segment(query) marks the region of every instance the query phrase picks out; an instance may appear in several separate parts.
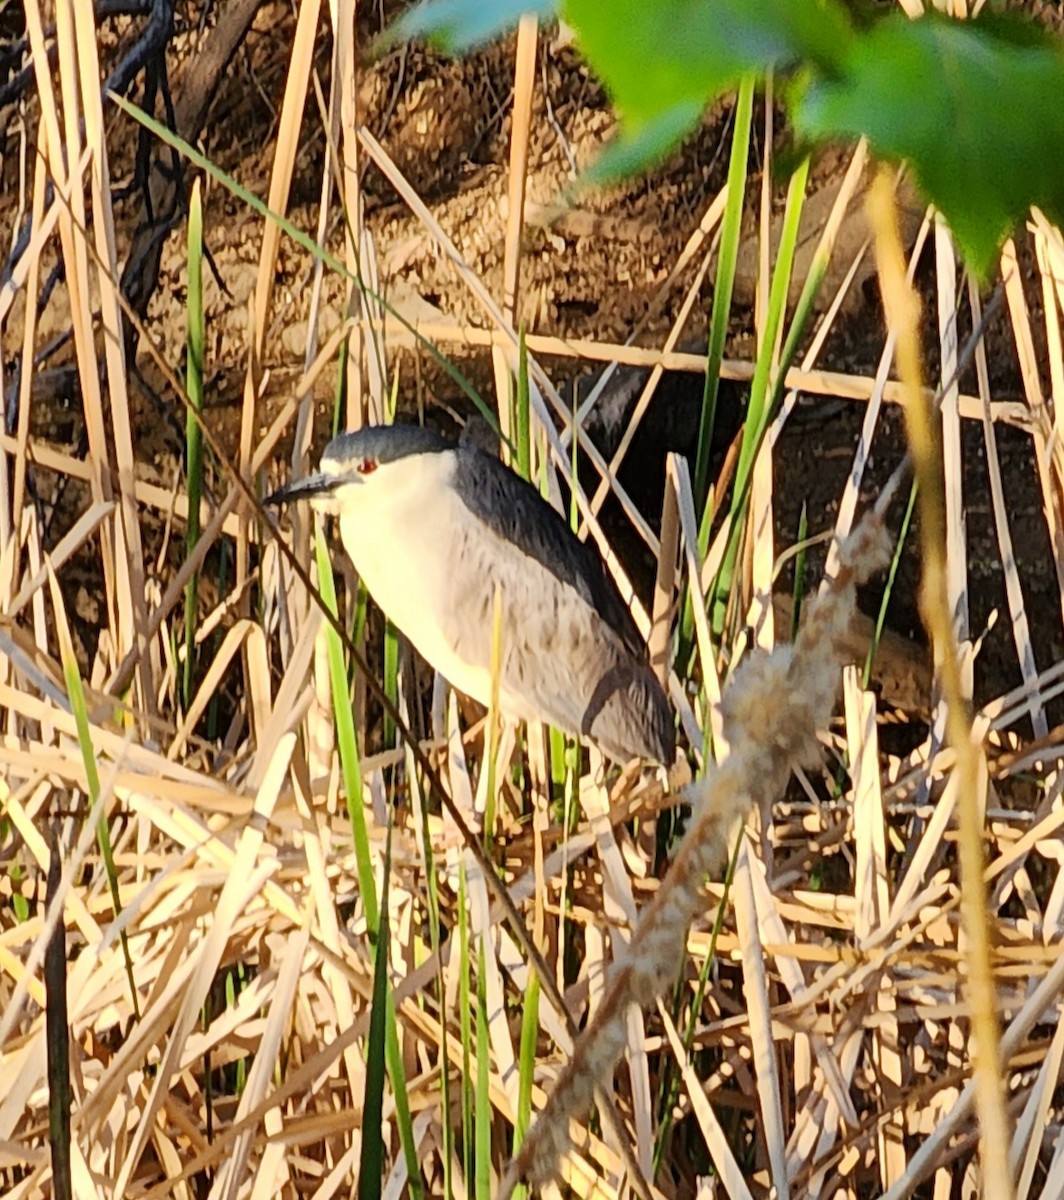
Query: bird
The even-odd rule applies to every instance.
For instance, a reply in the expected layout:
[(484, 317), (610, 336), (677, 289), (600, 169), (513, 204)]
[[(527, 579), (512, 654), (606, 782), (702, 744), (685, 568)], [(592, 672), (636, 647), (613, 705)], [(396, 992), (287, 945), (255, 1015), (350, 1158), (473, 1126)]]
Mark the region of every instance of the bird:
[(308, 499), (315, 510), (337, 516), (343, 547), (377, 605), (431, 666), (459, 691), (487, 707), (491, 695), (495, 594), (501, 596), (500, 710), (513, 721), (539, 720), (597, 746), (609, 759), (625, 764), (638, 757), (671, 769), (675, 756), (675, 723), (666, 693), (650, 666), (647, 648), (599, 553), (576, 537), (566, 522), (529, 483), (494, 456), (471, 443), (458, 442), (424, 425), (370, 425), (334, 438), (324, 450), (318, 471), (279, 489), (263, 501), (270, 506)]

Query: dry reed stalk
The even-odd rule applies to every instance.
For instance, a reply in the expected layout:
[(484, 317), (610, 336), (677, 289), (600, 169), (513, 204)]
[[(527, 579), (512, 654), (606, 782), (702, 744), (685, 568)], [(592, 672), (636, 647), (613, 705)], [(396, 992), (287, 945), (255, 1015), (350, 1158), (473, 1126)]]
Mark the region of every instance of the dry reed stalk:
[[(340, 193), (344, 216), (344, 256), (350, 277), (346, 282), (345, 316), (353, 321), (348, 343), (348, 354), (346, 363), (347, 427), (353, 429), (364, 423), (367, 413), (366, 398), (364, 394), (364, 361), (368, 347), (361, 318), (367, 316), (360, 285), (365, 271), (362, 252), (364, 227), (360, 164), (357, 130), (360, 123), (358, 88), (361, 76), (359, 58), (355, 48), (357, 0), (339, 0), (330, 7), (335, 19), (333, 66), (339, 77), (333, 88), (339, 99), (339, 147)], [(383, 413), (368, 414), (382, 420)]]
[[(935, 215), (935, 233), (937, 309), (940, 354), (939, 407), (940, 434), (942, 445), (945, 498), (947, 599), (957, 642), (962, 645), (970, 638), (966, 532), (962, 482), (963, 468), (961, 440), (961, 421), (958, 409), (959, 386), (957, 377), (959, 364), (957, 262), (949, 230), (940, 214)], [(970, 658), (964, 684), (969, 701), (972, 693)]]
[(894, 199), (885, 174), (880, 174), (868, 196), (869, 215), (875, 234), (877, 263), (888, 324), (897, 333), (899, 371), (910, 396), (905, 408), (909, 442), (919, 494), (923, 578), (920, 600), (922, 615), (934, 642), (946, 711), (946, 729), (956, 760), (952, 778), (957, 782), (961, 831), (960, 842), (962, 909), (969, 946), (967, 953), (975, 1084), (980, 1121), (983, 1186), (987, 1195), (1006, 1200), (1014, 1193), (1007, 1158), (1008, 1135), (996, 994), (991, 955), (991, 934), (982, 848), (983, 822), (977, 799), (980, 751), (974, 743), (950, 608), (946, 540), (947, 509), (939, 440), (932, 409), (924, 399), (919, 330), (919, 300), (906, 280)]
[[(538, 20), (534, 14), (526, 14), (519, 20), (515, 52), (515, 75), (511, 116), (511, 134), (508, 173), (507, 207), (503, 253), (503, 282), (502, 311), (511, 326), (518, 329), (521, 310), (520, 282), (521, 238), (524, 225), (532, 108), (538, 38)], [(496, 401), (505, 460), (509, 461), (509, 445), (512, 441), (511, 389), (514, 376), (502, 346), (493, 348), (492, 357), (496, 391)]]
[[(659, 350), (620, 343), (528, 333), (525, 340), (530, 353), (582, 359), (593, 362), (652, 367), (660, 363), (667, 369), (701, 373), (705, 370), (705, 355), (674, 351), (666, 355)], [(809, 370), (792, 366), (783, 380), (787, 388), (813, 395), (866, 402), (873, 393), (874, 381), (865, 376), (834, 370)], [(417, 322), (417, 335), (442, 345), (481, 347), (516, 345), (515, 336), (504, 330), (450, 322)], [(1031, 415), (1025, 403), (1014, 400), (999, 400), (992, 403), (992, 415), (995, 420), (1027, 431), (1031, 426)], [(748, 383), (753, 377), (753, 362), (726, 358), (721, 365), (721, 378)], [(981, 421), (982, 403), (978, 396), (962, 393), (957, 398), (962, 418)], [(393, 348), (411, 347), (416, 343), (415, 335), (388, 323), (388, 345)], [(901, 382), (888, 380), (882, 389), (883, 399), (893, 404), (903, 405), (905, 392)], [(933, 389), (925, 389), (929, 398), (934, 399)], [(563, 409), (566, 423), (569, 419), (568, 411)], [(606, 464), (597, 465), (601, 473)]]
[[(744, 563), (743, 580), (749, 585), (738, 590), (746, 615), (746, 623), (753, 631), (754, 642), (762, 650), (771, 649), (775, 641), (772, 594), (775, 559), (774, 540), (772, 446), (769, 437), (762, 437), (752, 466), (749, 497), (742, 548)], [(772, 82), (770, 76), (766, 82), (765, 123), (765, 160), (761, 183), (758, 277), (755, 299), (755, 337), (759, 356), (769, 353), (771, 378), (778, 376), (785, 320), (777, 321), (772, 347), (765, 350), (766, 321), (769, 310), (772, 273), (770, 260), (774, 253), (771, 234), (773, 198), (773, 125)], [(804, 200), (804, 176), (800, 172), (791, 177), (787, 200), (787, 210)], [(762, 849), (767, 870), (772, 874), (772, 854), (768, 836), (769, 821), (762, 825)], [(778, 1151), (772, 1172), (778, 1179), (781, 1163)]]
[(779, 1061), (773, 1036), (770, 992), (765, 953), (757, 916), (753, 876), (760, 871), (760, 863), (754, 865), (750, 838), (744, 834), (741, 841), (734, 875), (732, 897), (735, 909), (736, 927), (743, 965), (743, 994), (749, 1022), (754, 1077), (764, 1146), (768, 1161), (768, 1174), (774, 1194), (785, 1200), (789, 1200), (785, 1123)]
[(1052, 547), (1062, 614), (1064, 616), (1064, 499), (1061, 494), (1062, 474), (1060, 463), (1061, 445), (1053, 436), (1053, 426), (1042, 390), (1029, 310), (1024, 290), (1024, 273), (1018, 258), (1014, 240), (1007, 239), (1001, 251), (1001, 270), (1029, 416), (1028, 424), (1034, 440), (1037, 464)]
[(660, 533), (660, 547), (656, 565), (655, 580), (648, 647), (649, 660), (656, 675), (663, 686), (668, 687), (670, 642), (679, 581), (678, 575), (680, 524), (676, 486), (671, 474), (667, 474)]
[[(854, 798), (854, 840), (856, 844), (855, 903), (857, 914), (855, 933), (863, 944), (887, 921), (890, 908), (890, 885), (886, 840), (887, 821), (880, 776), (880, 759), (874, 695), (859, 686), (857, 669), (847, 666), (844, 678), (844, 697), (849, 759)], [(888, 1187), (903, 1173), (905, 1163), (904, 1125), (899, 1111), (891, 1109), (887, 1101), (889, 1088), (897, 1095), (903, 1084), (903, 1065), (896, 1017), (897, 1001), (889, 975), (884, 975), (871, 995), (872, 1010), (884, 1018), (871, 1031), (871, 1052), (881, 1081), (880, 1090), (887, 1115), (877, 1132), (881, 1186)]]
[[(14, 482), (12, 494), (11, 530), (18, 530), (21, 525), (21, 514), (26, 495), (27, 452), (32, 394), (32, 371), (24, 370), (20, 382), (18, 406), (17, 441), (11, 452), (14, 457)], [(38, 155), (34, 166), (32, 210), (32, 230), (37, 231), (42, 228), (47, 181), (45, 158)], [(23, 363), (29, 363), (33, 360), (37, 323), (37, 303), (26, 303), (21, 353)], [(41, 253), (28, 250), (23, 260), (28, 259), (28, 269), (25, 283), (26, 297), (35, 297), (38, 293)], [(7, 503), (5, 495), (4, 504), (6, 510)]]
[[(1036, 738), (1047, 736), (1048, 727), (1037, 685), (1037, 667), (1013, 543), (1009, 525), (1000, 460), (998, 452), (996, 427), (990, 413), (991, 391), (988, 359), (985, 340), (981, 340), (976, 348), (974, 361), (979, 392), (983, 402), (983, 433), (991, 501), (1010, 618), (1020, 668), (1029, 699), (1031, 720)], [(979, 324), (982, 310), (978, 287), (974, 280), (969, 280), (968, 295), (974, 323)]]
[[(309, 85), (320, 12), (320, 0), (300, 0), (277, 132), (277, 139), (266, 204), (272, 213), (286, 214), (295, 165), (302, 116)], [(242, 400), (238, 463), (241, 473), (249, 473), (252, 458), (258, 404), (263, 381), (263, 363), (269, 316), (276, 276), (276, 264), (282, 230), (273, 220), (264, 221), (255, 287), (249, 311), (250, 337)], [(240, 526), (237, 540), (236, 571), (238, 584), (248, 577), (249, 528), (247, 513), (239, 513)]]
[(118, 563), (129, 628), (124, 639), (116, 643), (118, 654), (135, 645), (139, 655), (139, 708), (148, 718), (156, 714), (160, 662), (158, 646), (147, 636), (146, 585), (143, 547), (135, 488), (135, 457), (118, 281), (120, 275), (102, 102), (95, 16), (90, 6), (73, 3), (72, 8), (87, 147), (92, 151), (90, 181), (95, 251), (95, 271), (109, 399), (111, 438), (113, 444), (121, 519), (116, 521), (116, 549), (125, 561)]
[[(91, 168), (89, 147), (83, 147), (79, 122), (79, 71), (73, 36), (72, 15), (66, 5), (60, 5), (55, 13), (62, 99), (62, 132), (60, 125), (60, 107), (53, 87), (40, 4), (32, 3), (25, 7), (26, 27), (30, 43), (41, 111), (42, 138), (39, 133), (38, 150), (46, 159), (49, 173), (69, 202), (58, 207), (58, 224), (71, 313), (72, 330), (82, 389), (91, 468), (90, 482), (95, 500), (112, 500), (111, 449), (107, 440), (91, 314), (88, 272), (88, 240), (75, 231), (85, 229), (84, 175)], [(101, 564), (105, 579), (109, 629), (121, 654), (132, 644), (132, 603), (128, 588), (128, 572), (123, 572), (115, 557), (123, 547), (122, 524), (116, 509), (113, 521), (101, 528)]]
[[(840, 500), (833, 541), (829, 549), (825, 570), (829, 573), (834, 570), (837, 556), (837, 544), (850, 530), (857, 508), (861, 486), (872, 450), (872, 444), (884, 400), (894, 356), (894, 335), (889, 329), (875, 374), (873, 388), (864, 417), (860, 439), (855, 450), (853, 464)], [(930, 228), (930, 213), (922, 222), (909, 257), (907, 276), (910, 280), (914, 277)], [(803, 361), (803, 369), (810, 365)]]
[[(696, 639), (703, 676), (703, 685), (708, 701), (708, 721), (714, 753), (720, 756), (726, 749), (721, 713), (721, 686), (707, 613), (708, 608), (703, 587), (705, 564), (699, 565), (698, 521), (694, 501), (689, 465), (686, 459), (671, 453), (667, 460), (667, 486), (676, 496), (678, 514), (683, 536), (683, 551), (692, 603)], [(688, 727), (685, 722), (685, 731), (699, 758), (704, 760), (705, 752), (701, 730)], [(683, 719), (686, 707), (678, 705)]]

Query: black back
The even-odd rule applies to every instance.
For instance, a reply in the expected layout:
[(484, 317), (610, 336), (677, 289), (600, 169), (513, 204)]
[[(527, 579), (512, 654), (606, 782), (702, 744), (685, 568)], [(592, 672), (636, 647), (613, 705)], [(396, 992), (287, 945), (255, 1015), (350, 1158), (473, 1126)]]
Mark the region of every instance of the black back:
[(557, 579), (576, 590), (600, 615), (632, 654), (645, 658), (647, 650), (634, 621), (596, 549), (578, 539), (563, 518), (539, 494), (535, 488), (493, 456), (468, 445), (452, 445), (460, 457), (454, 485), (464, 503), (482, 522), (552, 573)]

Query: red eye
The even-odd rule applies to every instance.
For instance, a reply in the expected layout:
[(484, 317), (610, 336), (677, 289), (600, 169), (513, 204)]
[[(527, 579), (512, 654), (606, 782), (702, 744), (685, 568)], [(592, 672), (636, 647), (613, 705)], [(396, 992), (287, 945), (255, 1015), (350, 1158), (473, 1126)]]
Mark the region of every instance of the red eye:
[(364, 459), (359, 462), (357, 468), (358, 474), (367, 475), (373, 472), (377, 469), (377, 462), (372, 459)]

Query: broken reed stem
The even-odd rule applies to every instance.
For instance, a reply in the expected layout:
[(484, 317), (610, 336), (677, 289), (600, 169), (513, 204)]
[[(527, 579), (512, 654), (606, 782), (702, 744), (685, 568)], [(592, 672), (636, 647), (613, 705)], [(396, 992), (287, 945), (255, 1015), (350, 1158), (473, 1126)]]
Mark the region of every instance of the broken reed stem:
[(903, 388), (907, 434), (918, 492), (920, 541), (923, 570), (920, 597), (921, 613), (940, 664), (942, 694), (947, 706), (947, 738), (956, 756), (962, 917), (968, 944), (966, 958), (971, 1023), (973, 1074), (979, 1120), (983, 1195), (1008, 1200), (1014, 1195), (1008, 1164), (1009, 1135), (1000, 1049), (1000, 1032), (991, 957), (991, 932), (984, 872), (983, 821), (978, 798), (979, 755), (971, 736), (971, 716), (964, 692), (947, 590), (945, 491), (940, 430), (933, 407), (924, 391), (919, 336), (920, 305), (916, 293), (907, 282), (895, 204), (887, 170), (881, 168), (866, 202), (875, 238), (876, 259), (887, 322), (897, 339), (896, 358)]
[(751, 810), (778, 797), (795, 765), (812, 765), (820, 756), (816, 733), (830, 718), (838, 685), (843, 643), (855, 608), (855, 586), (887, 566), (891, 547), (883, 519), (885, 502), (867, 515), (840, 549), (840, 571), (829, 588), (809, 602), (806, 619), (793, 645), (784, 645), (767, 654), (755, 653), (738, 669), (722, 700), (727, 758), (684, 792), (693, 810), (692, 821), (663, 883), (641, 916), (628, 950), (613, 968), (604, 997), (503, 1180), (498, 1196), (506, 1200), (520, 1179), (539, 1186), (557, 1176), (559, 1162), (569, 1145), (569, 1122), (585, 1115), (597, 1089), (610, 1089), (614, 1068), (626, 1045), (626, 1013), (631, 1004), (647, 1010), (674, 980), (684, 957), (688, 926), (707, 906), (702, 885), (708, 875), (722, 870), (739, 824)]

